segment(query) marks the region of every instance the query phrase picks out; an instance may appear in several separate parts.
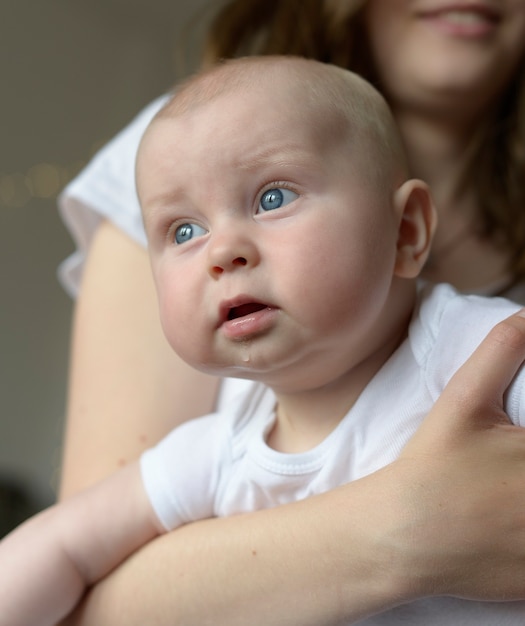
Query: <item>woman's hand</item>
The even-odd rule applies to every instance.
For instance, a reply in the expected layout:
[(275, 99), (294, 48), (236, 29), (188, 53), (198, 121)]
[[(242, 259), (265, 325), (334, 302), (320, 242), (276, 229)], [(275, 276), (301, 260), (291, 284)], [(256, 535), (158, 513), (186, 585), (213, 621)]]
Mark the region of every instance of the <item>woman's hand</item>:
[[(512, 425), (503, 409), (503, 395), (525, 356), (525, 320), (519, 312), (494, 328), (465, 365), (454, 376), (429, 415), (407, 446), (396, 464), (408, 474), (402, 483), (405, 526), (400, 531), (407, 559), (414, 562), (406, 567), (421, 577), (415, 588), (415, 596), (430, 594), (451, 595), (470, 599), (493, 600), (525, 599), (525, 429)], [(399, 520), (403, 518), (403, 511), (398, 511)], [(412, 546), (406, 539), (412, 535)]]

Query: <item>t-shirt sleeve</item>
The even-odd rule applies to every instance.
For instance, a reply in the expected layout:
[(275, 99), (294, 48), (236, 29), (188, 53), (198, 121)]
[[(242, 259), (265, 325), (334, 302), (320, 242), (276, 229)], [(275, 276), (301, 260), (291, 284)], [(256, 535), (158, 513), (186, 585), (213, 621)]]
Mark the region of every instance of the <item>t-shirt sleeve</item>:
[(162, 440), (159, 444), (143, 453), (140, 460), (142, 477), (146, 492), (157, 516), (163, 527), (168, 531), (190, 522), (215, 516), (215, 504), (219, 488), (219, 481), (227, 475), (231, 460), (231, 447), (229, 421), (225, 414), (215, 413), (188, 422), (175, 429)]
[(135, 185), (135, 159), (138, 146), (145, 129), (153, 117), (167, 100), (169, 96), (165, 95), (149, 104), (135, 119), (98, 152), (80, 174), (67, 185), (58, 198), (59, 212), (76, 245), (76, 251), (69, 257), (63, 261), (58, 270), (59, 280), (69, 294), (74, 297), (78, 293), (83, 267), (94, 233), (103, 219), (108, 220), (141, 245), (147, 245)]

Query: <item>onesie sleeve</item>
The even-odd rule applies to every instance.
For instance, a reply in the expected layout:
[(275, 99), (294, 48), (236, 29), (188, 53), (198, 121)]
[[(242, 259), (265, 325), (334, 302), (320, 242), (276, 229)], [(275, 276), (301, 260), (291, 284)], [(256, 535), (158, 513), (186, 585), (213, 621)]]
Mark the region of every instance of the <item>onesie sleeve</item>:
[(94, 234), (103, 219), (108, 220), (141, 245), (147, 245), (138, 201), (135, 188), (135, 159), (138, 146), (145, 129), (153, 117), (168, 99), (170, 95), (165, 95), (149, 104), (135, 119), (98, 152), (80, 174), (67, 185), (58, 198), (59, 212), (76, 245), (76, 251), (61, 263), (58, 270), (59, 281), (71, 296), (76, 296), (79, 290), (83, 266)]
[(147, 495), (158, 518), (164, 528), (168, 531), (190, 522), (215, 516), (215, 504), (219, 491), (219, 483), (227, 477), (231, 461), (231, 450), (230, 429), (228, 416), (222, 413), (215, 413), (188, 422), (175, 429), (158, 444), (142, 454), (140, 461), (142, 478)]
[[(496, 324), (517, 311), (521, 306), (504, 298), (489, 298), (472, 295), (464, 296), (457, 294), (448, 286), (440, 286), (433, 289), (433, 294), (421, 309), (422, 326), (427, 334), (425, 344), (430, 347), (427, 356), (423, 359), (426, 381), (433, 400), (438, 397), (452, 376), (470, 356), (489, 332)], [(505, 395), (505, 410), (514, 424), (525, 426), (525, 370), (522, 365)]]

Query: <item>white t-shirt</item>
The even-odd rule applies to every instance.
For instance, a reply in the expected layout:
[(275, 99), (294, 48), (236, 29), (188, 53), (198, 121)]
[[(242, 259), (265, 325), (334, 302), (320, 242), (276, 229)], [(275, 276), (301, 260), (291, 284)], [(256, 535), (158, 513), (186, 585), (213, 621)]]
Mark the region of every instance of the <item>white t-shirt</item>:
[[(518, 309), (517, 305), (502, 299), (458, 295), (448, 284), (425, 289), (409, 329), (408, 338), (383, 366), (359, 397), (356, 403), (331, 434), (315, 448), (303, 453), (285, 455), (266, 446), (266, 436), (274, 421), (275, 398), (272, 392), (261, 385), (253, 385), (241, 402), (236, 402), (221, 411), (187, 423), (176, 429), (141, 457), (142, 475), (147, 492), (159, 519), (167, 530), (198, 519), (230, 515), (267, 508), (309, 497), (367, 475), (395, 460), (404, 446), (415, 432), (452, 375), (473, 351), (492, 326)], [(507, 604), (471, 602), (448, 598), (420, 600), (359, 623), (369, 626), (400, 624), (416, 626), (439, 626), (446, 624), (469, 626), (522, 626), (525, 622), (525, 602)], [(506, 409), (514, 424), (525, 426), (525, 367), (515, 379), (506, 396)]]
[(98, 152), (85, 168), (65, 188), (58, 198), (59, 211), (77, 246), (75, 253), (65, 260), (59, 267), (59, 278), (63, 286), (72, 296), (76, 296), (79, 289), (83, 267), (93, 236), (101, 222), (106, 219), (114, 224), (132, 239), (145, 247), (146, 239), (135, 184), (135, 160), (139, 144), (147, 125), (170, 96), (166, 95), (152, 102), (126, 127)]

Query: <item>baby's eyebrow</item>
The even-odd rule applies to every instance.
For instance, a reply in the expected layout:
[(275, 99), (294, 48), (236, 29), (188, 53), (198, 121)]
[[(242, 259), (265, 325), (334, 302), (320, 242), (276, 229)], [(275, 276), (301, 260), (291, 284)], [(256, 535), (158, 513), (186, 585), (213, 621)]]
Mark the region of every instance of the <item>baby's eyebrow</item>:
[(177, 203), (182, 203), (187, 197), (181, 190), (173, 192), (168, 192), (152, 193), (146, 198), (140, 200), (141, 212), (142, 218), (147, 231), (151, 223), (162, 223), (171, 219), (173, 208)]
[(291, 144), (287, 146), (280, 145), (278, 148), (274, 147), (266, 147), (244, 155), (236, 165), (239, 169), (251, 171), (268, 166), (287, 166), (291, 165), (298, 166), (311, 164), (312, 160), (312, 155), (302, 147), (295, 144)]

